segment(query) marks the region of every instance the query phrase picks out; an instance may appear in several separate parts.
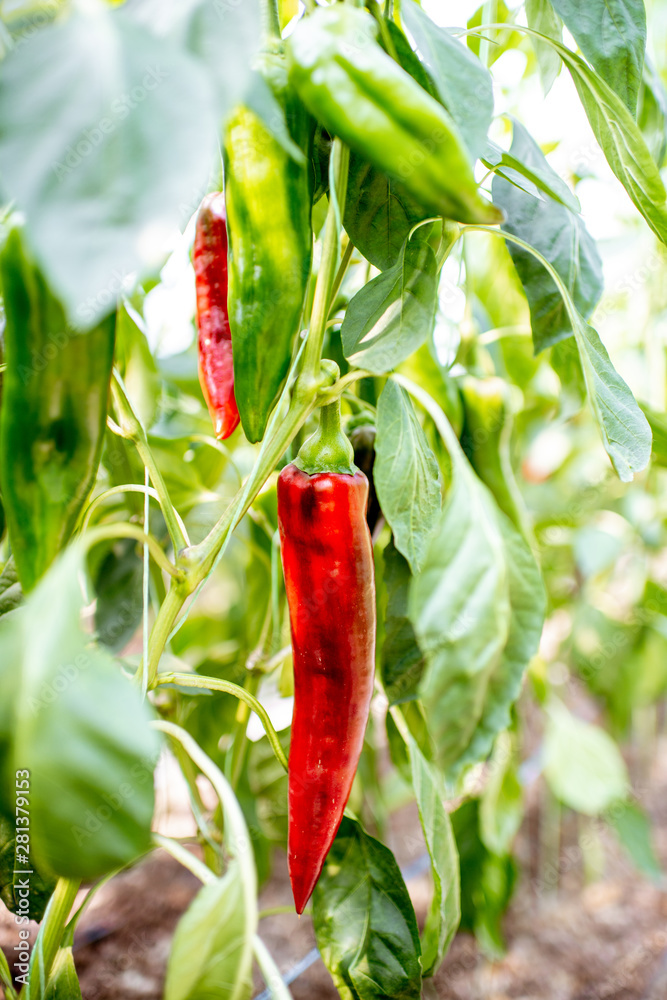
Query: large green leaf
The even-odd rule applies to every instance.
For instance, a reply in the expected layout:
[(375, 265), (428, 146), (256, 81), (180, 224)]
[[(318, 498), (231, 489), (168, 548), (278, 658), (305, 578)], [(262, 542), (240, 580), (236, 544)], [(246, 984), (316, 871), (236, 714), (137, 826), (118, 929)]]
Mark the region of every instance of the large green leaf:
[[(498, 173), (493, 180), (493, 196), (508, 216), (502, 228), (534, 246), (556, 269), (580, 312), (588, 318), (599, 301), (603, 286), (601, 261), (595, 243), (586, 229), (582, 218), (554, 200), (541, 198), (536, 186), (530, 194), (530, 182), (525, 181), (526, 189), (522, 190)], [(572, 328), (566, 306), (557, 287), (538, 261), (520, 247), (508, 241), (508, 247), (526, 294), (530, 308), (534, 347), (536, 353), (572, 334)], [(511, 154), (541, 175), (546, 176), (553, 182), (552, 171), (538, 146), (522, 126), (515, 121)]]
[(149, 273), (161, 262), (161, 236), (187, 221), (205, 190), (216, 149), (216, 119), (212, 89), (197, 59), (133, 21), (125, 11), (97, 4), (76, 6), (67, 16), (36, 32), (9, 53), (0, 70), (0, 166), (4, 192), (26, 213), (30, 240), (47, 276), (75, 326), (90, 326), (108, 310), (131, 272)]
[(396, 547), (407, 559), (413, 573), (419, 572), (441, 511), (442, 493), (441, 477), (437, 460), (429, 446), (408, 395), (405, 390), (388, 379), (378, 401), (375, 449), (376, 455), (373, 471), (373, 479), (382, 511), (392, 530)]
[(148, 726), (152, 714), (137, 689), (106, 654), (88, 642), (78, 625), (82, 602), (78, 579), (82, 563), (81, 549), (74, 545), (56, 562), (11, 622), (10, 658), (0, 660), (0, 672), (13, 674), (11, 727), (12, 767), (30, 772), (31, 843), (37, 862), (56, 874), (71, 878), (92, 879), (131, 861), (149, 848), (153, 803), (153, 773), (159, 748), (158, 735)]
[(504, 555), (507, 567), (511, 613), (508, 638), (500, 659), (490, 676), (482, 713), (465, 751), (458, 760), (458, 767), (485, 759), (490, 752), (497, 735), (509, 726), (511, 708), (519, 694), (528, 663), (537, 652), (545, 616), (546, 596), (540, 570), (527, 543), (505, 514), (497, 510), (497, 519), (504, 543)]
[(396, 860), (389, 849), (366, 833), (356, 821), (344, 817), (313, 895), (313, 921), (319, 950), (343, 1000), (379, 1000), (390, 997), (394, 1000), (419, 1000), (421, 991), (420, 942), (414, 910)]
[(408, 616), (408, 595), (412, 576), (409, 565), (397, 549), (392, 538), (383, 553), (384, 569), (382, 578), (387, 594), (387, 603), (384, 621), (384, 639), (381, 651), (381, 668), (383, 685), (390, 704), (398, 704), (413, 698), (424, 666), (424, 657), (418, 645), (413, 626)]
[(341, 329), (341, 335), (345, 356), (353, 364), (377, 374), (388, 372), (415, 351), (430, 335), (435, 319), (438, 287), (435, 256), (429, 245), (419, 240), (407, 240), (396, 263), (361, 288), (350, 302)]
[(586, 0), (585, 4), (576, 0), (551, 0), (553, 6), (573, 36), (585, 56), (597, 72), (618, 95), (634, 115), (637, 105), (637, 98), (642, 72), (646, 42), (646, 14), (643, 0)]
[(544, 742), (544, 774), (554, 795), (567, 806), (587, 815), (596, 815), (602, 813), (616, 801), (625, 797), (628, 786), (628, 777), (624, 761), (615, 742), (604, 730), (577, 718), (570, 713), (561, 702), (553, 699), (548, 706), (548, 714)]
[(508, 638), (510, 620), (509, 581), (503, 541), (493, 500), (487, 488), (476, 478), (456, 441), (448, 441), (453, 467), (453, 479), (436, 533), (431, 541), (423, 568), (413, 580), (409, 601), (409, 611), (420, 646), (426, 657), (426, 665), (418, 688), (439, 762), (447, 769), (454, 765), (466, 748), (483, 714), (490, 679), (500, 660)]
[(246, 895), (237, 861), (232, 861), (223, 877), (201, 889), (179, 922), (175, 933), (169, 960), (165, 988), (165, 1000), (243, 1000), (252, 994), (252, 936), (247, 933)]
[(422, 966), (424, 976), (430, 976), (436, 972), (450, 945), (460, 921), (460, 880), (458, 856), (449, 816), (444, 804), (445, 795), (437, 771), (426, 761), (413, 737), (408, 736), (408, 743), (412, 782), (425, 841), (430, 858), (434, 885), (434, 891), (422, 936)]
[(474, 161), (480, 156), (485, 147), (486, 135), (492, 119), (494, 106), (491, 76), (486, 68), (472, 51), (450, 34), (447, 30), (436, 25), (415, 0), (404, 0), (401, 4), (401, 16), (405, 25), (414, 39), (435, 84), (439, 97), (456, 122)]

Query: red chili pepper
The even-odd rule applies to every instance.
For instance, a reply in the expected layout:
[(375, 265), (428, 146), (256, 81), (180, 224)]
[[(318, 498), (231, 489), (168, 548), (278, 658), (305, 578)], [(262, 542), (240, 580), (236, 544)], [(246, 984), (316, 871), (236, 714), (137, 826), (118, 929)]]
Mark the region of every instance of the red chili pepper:
[(224, 197), (223, 193), (213, 193), (206, 196), (202, 202), (197, 219), (194, 246), (194, 265), (196, 284), (200, 385), (214, 424), (216, 439), (228, 438), (238, 425), (240, 419), (234, 394), (232, 346), (227, 303), (228, 281), (227, 251), (228, 247)]
[(365, 475), (353, 466), (353, 449), (340, 430), (338, 402), (323, 408), (319, 432), (304, 445), (295, 463), (282, 470), (278, 482), (278, 512), (282, 558), (291, 625), (294, 668), (295, 695), (289, 763), (289, 796), (288, 862), (296, 910), (301, 913), (311, 895), (341, 821), (361, 752), (373, 689), (376, 614), (372, 543), (366, 519), (369, 486)]

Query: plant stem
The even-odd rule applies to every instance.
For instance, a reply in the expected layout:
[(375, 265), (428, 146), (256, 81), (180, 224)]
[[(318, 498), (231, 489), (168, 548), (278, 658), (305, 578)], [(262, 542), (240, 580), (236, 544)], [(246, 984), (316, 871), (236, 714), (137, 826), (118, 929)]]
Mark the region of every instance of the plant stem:
[(235, 696), (259, 717), (275, 755), (283, 768), (287, 771), (287, 760), (283, 751), (277, 732), (273, 726), (266, 710), (256, 697), (240, 685), (218, 678), (195, 674), (170, 672), (160, 674), (158, 678), (158, 684), (174, 683), (181, 686), (220, 691)]
[[(186, 583), (173, 581), (161, 606), (152, 628), (149, 643), (149, 655), (147, 669), (147, 687), (150, 691), (156, 686), (157, 682), (159, 662), (179, 613), (189, 594)], [(143, 662), (140, 671), (145, 668)]]
[(155, 845), (165, 850), (204, 884), (210, 884), (216, 881), (216, 876), (214, 872), (190, 851), (174, 840), (158, 834), (153, 834), (152, 840)]
[(349, 164), (349, 150), (339, 139), (335, 139), (331, 154), (334, 185), (330, 195), (321, 260), (316, 283), (310, 327), (305, 349), (303, 366), (299, 381), (311, 382), (315, 380), (319, 373), (322, 348), (331, 299), (331, 293), (338, 262), (340, 239), (340, 229), (344, 212)]
[(259, 935), (255, 934), (253, 938), (253, 949), (256, 960), (266, 984), (271, 994), (272, 1000), (292, 1000), (292, 995), (287, 986), (284, 982), (272, 956)]
[(45, 995), (51, 969), (65, 930), (66, 925), (80, 885), (80, 881), (61, 878), (57, 883), (46, 909), (30, 962), (29, 982), (20, 993), (28, 1000), (41, 1000)]
[(159, 497), (159, 501), (175, 553), (187, 547), (188, 541), (182, 530), (182, 522), (177, 518), (164, 480), (149, 446), (146, 433), (140, 421), (134, 412), (119, 374), (115, 370), (111, 385), (114, 404), (123, 436), (131, 440), (136, 448), (143, 463), (149, 472), (150, 478)]
[(354, 249), (354, 245), (351, 240), (347, 239), (343, 255), (331, 288), (330, 299), (331, 304), (330, 311), (334, 304), (348, 268)]

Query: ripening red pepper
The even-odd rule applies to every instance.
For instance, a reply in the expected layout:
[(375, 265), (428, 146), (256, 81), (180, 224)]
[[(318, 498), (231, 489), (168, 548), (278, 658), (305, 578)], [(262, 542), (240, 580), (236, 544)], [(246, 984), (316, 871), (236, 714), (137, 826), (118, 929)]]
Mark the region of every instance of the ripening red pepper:
[(216, 439), (228, 438), (238, 425), (240, 417), (235, 400), (231, 332), (229, 323), (227, 302), (228, 286), (228, 270), (227, 257), (228, 247), (224, 195), (219, 192), (207, 195), (202, 202), (197, 219), (194, 246), (194, 265), (196, 285), (199, 367), (200, 385), (214, 424)]
[(292, 636), (295, 694), (289, 762), (289, 790), (288, 863), (296, 910), (301, 913), (311, 895), (341, 821), (361, 753), (373, 689), (376, 613), (372, 543), (366, 519), (369, 486), (366, 476), (353, 465), (353, 449), (341, 431), (338, 402), (322, 408), (320, 429), (302, 448), (296, 461), (282, 470), (278, 482), (278, 513), (282, 557)]

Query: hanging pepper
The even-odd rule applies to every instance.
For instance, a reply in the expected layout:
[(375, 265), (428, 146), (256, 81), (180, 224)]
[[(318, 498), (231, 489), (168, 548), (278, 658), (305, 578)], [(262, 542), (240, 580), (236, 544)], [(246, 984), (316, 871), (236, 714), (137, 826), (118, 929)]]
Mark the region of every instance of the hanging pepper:
[(227, 305), (228, 283), (227, 255), (228, 249), (224, 195), (220, 193), (212, 193), (205, 197), (198, 212), (194, 245), (194, 262), (197, 304), (199, 376), (201, 387), (214, 425), (216, 438), (225, 439), (231, 435), (238, 425), (240, 419), (234, 393), (234, 380), (231, 333)]
[(295, 462), (282, 470), (278, 482), (278, 513), (282, 558), (292, 634), (295, 695), (289, 763), (288, 863), (297, 913), (302, 913), (316, 883), (343, 816), (362, 747), (373, 689), (376, 614), (372, 544), (366, 520), (369, 481), (354, 465), (352, 448), (341, 430), (338, 402), (322, 408), (320, 430), (304, 444)]
[(309, 276), (312, 251), (311, 208), (312, 183), (307, 159), (298, 152), (307, 149), (312, 130), (308, 114), (288, 87), (283, 57), (275, 52), (263, 56), (262, 70), (276, 100), (282, 105), (294, 148), (290, 154), (253, 110), (243, 104), (237, 107), (228, 121), (224, 146), (226, 203), (229, 240), (229, 318), (232, 334), (236, 399), (245, 435), (252, 443), (262, 439), (269, 416), (284, 386), (300, 321)]
[(399, 64), (383, 51), (377, 41), (378, 29), (375, 20), (366, 12), (350, 5), (339, 3), (317, 8), (299, 22), (286, 43), (290, 81), (308, 109), (331, 134), (339, 137), (369, 162), (403, 185), (428, 211), (466, 223), (498, 223), (503, 213), (480, 197), (465, 144), (455, 123), (445, 108), (420, 86)]
[(114, 350), (115, 316), (110, 316), (88, 332), (82, 334), (68, 327), (63, 307), (49, 289), (39, 269), (32, 262), (23, 243), (19, 228), (12, 228), (0, 255), (0, 281), (6, 316), (4, 339), (6, 369), (3, 375), (2, 412), (0, 423), (0, 483), (12, 550), (21, 584), (26, 591), (32, 589), (70, 536), (95, 480), (106, 426), (107, 405)]

